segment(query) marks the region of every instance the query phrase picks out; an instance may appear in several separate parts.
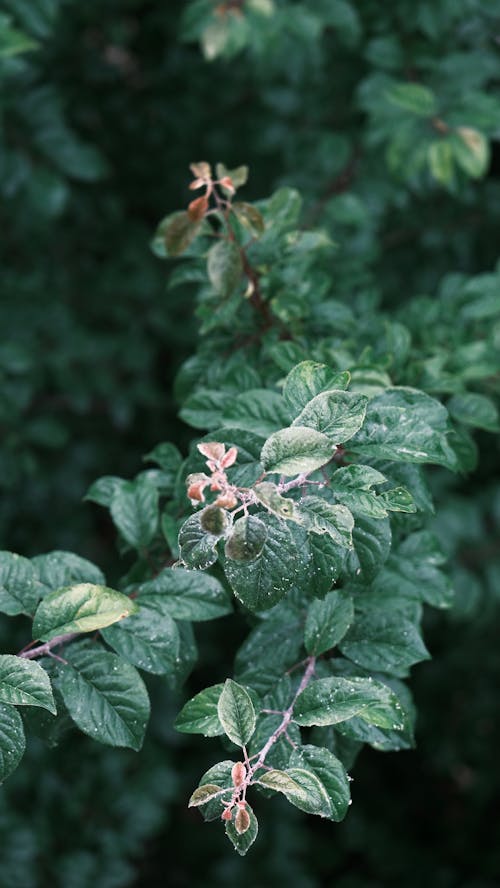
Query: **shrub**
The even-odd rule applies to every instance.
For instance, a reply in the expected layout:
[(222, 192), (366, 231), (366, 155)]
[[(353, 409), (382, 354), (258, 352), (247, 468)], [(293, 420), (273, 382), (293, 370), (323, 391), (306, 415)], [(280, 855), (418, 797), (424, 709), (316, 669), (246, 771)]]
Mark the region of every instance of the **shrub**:
[[(348, 3), (319, 4), (313, 13), (305, 5), (264, 2), (215, 4), (204, 0), (186, 7), (183, 38), (200, 39), (206, 59), (233, 58), (244, 50), (259, 70), (260, 89), (272, 113), (249, 141), (257, 153), (279, 123), (287, 138), (276, 190), (265, 200), (246, 199), (248, 168), (192, 162), (191, 198), (161, 222), (151, 245), (156, 256), (176, 261), (167, 286), (180, 306), (188, 294), (196, 306), (200, 342), (176, 375), (175, 394), (182, 421), (197, 431), (186, 455), (185, 436), (153, 446), (145, 459), (151, 465), (131, 480), (107, 474), (92, 484), (85, 498), (109, 511), (127, 572), (109, 586), (101, 569), (88, 559), (62, 550), (28, 558), (5, 551), (0, 556), (0, 607), (27, 641), (26, 618), (32, 619), (33, 642), (0, 656), (2, 780), (13, 773), (24, 753), (25, 733), (57, 744), (75, 727), (104, 745), (141, 749), (158, 675), (178, 694), (199, 659), (192, 623), (217, 621), (196, 632), (213, 677), (178, 708), (176, 731), (222, 738), (222, 751), (185, 799), (208, 819), (222, 819), (232, 845), (243, 856), (257, 837), (257, 814), (275, 792), (306, 813), (340, 822), (350, 806), (349, 772), (364, 744), (381, 751), (410, 749), (415, 743), (415, 706), (407, 683), (410, 667), (430, 657), (422, 636), (424, 608), (453, 609), (455, 619), (473, 618), (491, 597), (492, 571), (481, 586), (476, 565), (459, 553), (471, 519), (450, 478), (476, 469), (479, 443), (498, 430), (499, 275), (490, 233), (495, 216), (496, 182), (486, 178), (499, 103), (491, 94), (494, 51), (484, 50), (481, 65), (474, 52), (486, 42), (490, 18), (485, 4), (471, 4), (468, 22), (457, 25), (457, 5), (421, 6), (414, 29), (395, 37), (391, 12), (381, 13), (368, 2), (361, 14)], [(76, 144), (53, 97), (49, 97), (55, 144), (75, 153), (75, 167), (62, 166), (62, 174), (98, 180), (106, 171), (94, 150)], [(339, 45), (339, 118), (335, 134), (322, 112), (332, 39)], [(61, 161), (47, 149), (43, 120), (27, 114), (36, 147), (51, 166)], [(137, 403), (156, 407), (157, 382), (128, 394), (129, 426)], [(36, 373), (7, 349), (7, 371), (29, 375), (27, 405), (37, 389)], [(30, 49), (29, 40), (3, 20), (7, 56)], [(295, 127), (298, 71), (307, 97), (307, 134)], [(126, 348), (137, 305), (124, 306), (115, 348)], [(34, 77), (26, 54), (7, 71), (15, 86)], [(21, 235), (34, 185), (25, 177), (18, 196)], [(471, 526), (496, 521), (478, 494)], [(6, 409), (6, 422), (33, 441), (32, 426)], [(441, 60), (441, 34), (451, 27), (457, 45)], [(112, 406), (122, 381), (111, 372), (105, 387)], [(489, 477), (487, 444), (476, 484)], [(412, 290), (401, 298), (401, 283), (412, 273)], [(58, 179), (48, 190), (71, 188)], [(17, 404), (19, 387), (6, 391)], [(46, 107), (32, 96), (30, 108)], [(11, 456), (20, 439), (11, 435)], [(83, 176), (87, 163), (98, 172)]]

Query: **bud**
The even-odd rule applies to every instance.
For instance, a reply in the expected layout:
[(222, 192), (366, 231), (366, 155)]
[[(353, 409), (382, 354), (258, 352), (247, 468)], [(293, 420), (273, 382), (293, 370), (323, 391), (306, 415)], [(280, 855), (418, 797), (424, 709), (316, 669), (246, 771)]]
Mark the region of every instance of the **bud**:
[[(236, 496), (232, 493), (228, 492), (217, 497), (215, 501), (214, 505), (218, 506), (222, 508), (231, 510), (231, 509), (235, 508), (238, 503)], [(213, 485), (210, 489), (214, 489)]]
[(235, 822), (235, 826), (236, 832), (240, 835), (245, 833), (249, 829), (250, 825), (250, 816), (245, 808), (239, 807), (236, 815)]
[(232, 811), (230, 807), (226, 807), (221, 816), (221, 820), (228, 821), (232, 820)]
[(240, 786), (245, 780), (247, 772), (246, 773), (246, 768), (243, 762), (237, 762), (233, 765), (231, 774), (232, 778), (233, 784), (236, 788)]

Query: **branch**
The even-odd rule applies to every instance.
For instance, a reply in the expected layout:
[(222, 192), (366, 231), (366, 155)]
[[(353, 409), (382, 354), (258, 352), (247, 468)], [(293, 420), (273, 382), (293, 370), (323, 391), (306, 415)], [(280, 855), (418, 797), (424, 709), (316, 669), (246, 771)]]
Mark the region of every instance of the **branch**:
[(17, 654), (20, 658), (29, 659), (35, 659), (44, 655), (55, 656), (51, 653), (53, 648), (66, 643), (81, 635), (75, 632), (56, 636), (49, 641), (28, 650), (23, 650)]
[(286, 733), (289, 725), (292, 719), (294, 707), (298, 697), (307, 686), (312, 678), (315, 670), (316, 656), (312, 656), (307, 659), (307, 666), (293, 699), (289, 706), (283, 714), (283, 718), (281, 723), (270, 736), (262, 749), (256, 762), (250, 769), (246, 781), (246, 785), (250, 784), (255, 774), (264, 764), (266, 758), (273, 745), (277, 742), (281, 735)]

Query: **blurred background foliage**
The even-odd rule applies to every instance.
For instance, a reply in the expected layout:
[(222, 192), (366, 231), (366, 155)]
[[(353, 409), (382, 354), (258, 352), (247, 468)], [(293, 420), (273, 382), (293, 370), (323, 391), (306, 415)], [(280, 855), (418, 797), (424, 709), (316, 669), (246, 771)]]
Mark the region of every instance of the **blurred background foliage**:
[[(487, 394), (498, 393), (498, 236), (500, 224), (500, 9), (499, 0), (400, 0), (382, 5), (372, 0), (315, 0), (314, 4), (281, 0), (169, 0), (105, 0), (95, 5), (66, 0), (3, 0), (0, 9), (0, 213), (2, 284), (0, 308), (0, 547), (33, 555), (51, 548), (72, 549), (116, 571), (113, 530), (98, 508), (79, 502), (96, 475), (135, 475), (143, 456), (159, 440), (173, 439), (184, 449), (192, 434), (179, 419), (172, 391), (176, 369), (194, 349), (196, 330), (190, 286), (167, 289), (164, 269), (148, 248), (160, 216), (187, 202), (187, 165), (195, 159), (251, 164), (246, 199), (258, 199), (284, 183), (301, 189), (304, 199), (303, 224), (323, 227), (338, 245), (328, 268), (346, 313), (354, 296), (373, 311), (391, 312), (409, 327), (416, 345), (430, 337), (437, 357), (421, 369), (428, 391), (441, 372), (438, 349), (453, 345), (459, 308), (450, 296), (457, 282), (480, 291), (481, 317), (469, 318), (477, 339), (463, 351), (458, 335), (456, 367), (447, 368), (451, 380), (483, 378)], [(231, 884), (259, 888), (281, 880), (299, 888), (383, 888), (390, 885), (441, 888), (495, 888), (500, 865), (493, 812), (500, 781), (496, 758), (500, 729), (496, 702), (499, 679), (500, 491), (496, 478), (499, 441), (483, 430), (477, 438), (480, 459), (473, 475), (456, 480), (435, 469), (433, 480), (440, 504), (435, 527), (448, 551), (458, 596), (451, 612), (429, 616), (426, 638), (435, 659), (416, 669), (413, 685), (420, 712), (417, 751), (400, 755), (364, 752), (355, 772), (353, 809), (345, 822), (335, 826), (309, 821), (276, 800), (264, 806), (261, 850), (245, 861), (230, 852), (215, 825), (206, 826), (184, 806), (192, 783), (211, 760), (205, 744), (173, 734), (171, 723), (178, 700), (153, 681), (155, 720), (141, 755), (95, 746), (80, 736), (48, 750), (33, 741), (26, 763), (0, 791), (1, 885), (7, 888), (111, 888)], [(211, 625), (200, 640), (204, 687), (211, 668), (219, 681), (225, 629)]]

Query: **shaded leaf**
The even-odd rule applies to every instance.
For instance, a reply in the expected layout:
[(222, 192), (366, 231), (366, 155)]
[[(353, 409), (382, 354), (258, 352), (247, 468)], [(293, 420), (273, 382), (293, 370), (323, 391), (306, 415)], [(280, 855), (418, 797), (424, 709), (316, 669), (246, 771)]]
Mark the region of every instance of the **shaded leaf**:
[(69, 713), (79, 729), (94, 739), (107, 745), (132, 748), (137, 751), (141, 748), (150, 711), (149, 698), (144, 684), (136, 669), (118, 656), (107, 652), (94, 645), (73, 645), (64, 652), (68, 663), (60, 667), (57, 683)]
[(56, 710), (49, 677), (46, 671), (35, 661), (24, 659), (14, 655), (0, 655), (0, 702), (13, 705), (38, 706), (46, 709), (56, 715)]

